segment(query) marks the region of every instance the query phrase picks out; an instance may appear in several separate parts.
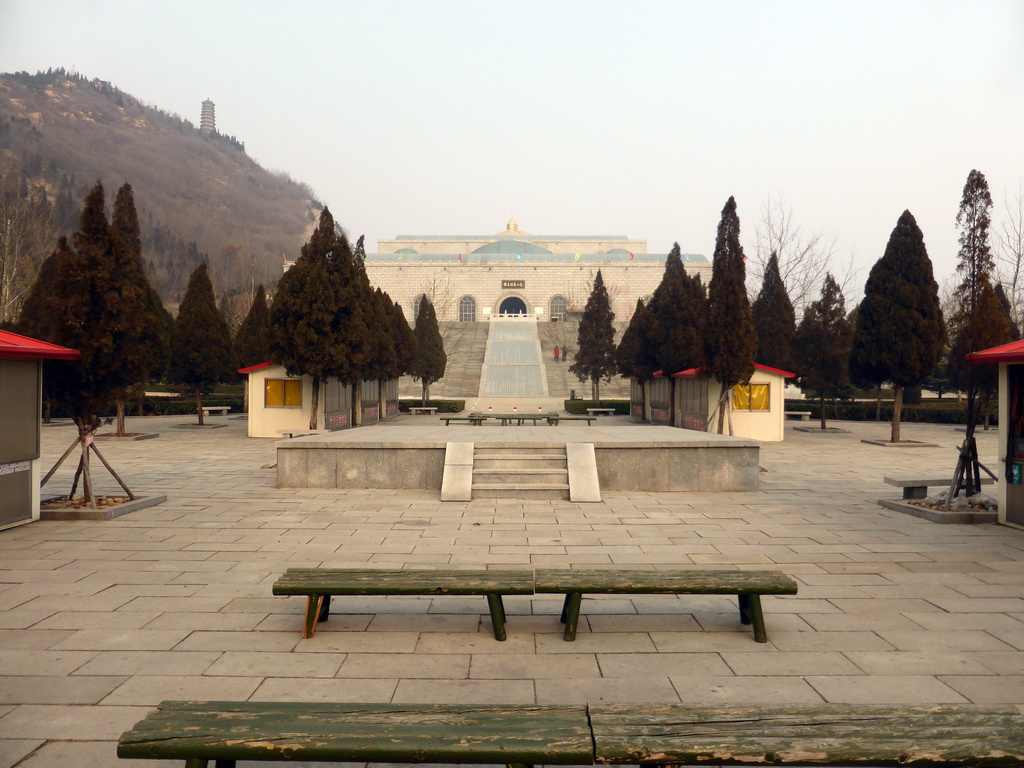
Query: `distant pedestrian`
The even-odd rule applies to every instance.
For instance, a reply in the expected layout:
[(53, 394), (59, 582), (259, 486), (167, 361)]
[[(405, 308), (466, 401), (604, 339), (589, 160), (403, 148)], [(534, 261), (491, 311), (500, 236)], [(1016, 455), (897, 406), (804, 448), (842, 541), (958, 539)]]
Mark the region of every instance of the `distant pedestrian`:
[(553, 358), (555, 363), (558, 363), (560, 360), (560, 349), (556, 344), (553, 351)]

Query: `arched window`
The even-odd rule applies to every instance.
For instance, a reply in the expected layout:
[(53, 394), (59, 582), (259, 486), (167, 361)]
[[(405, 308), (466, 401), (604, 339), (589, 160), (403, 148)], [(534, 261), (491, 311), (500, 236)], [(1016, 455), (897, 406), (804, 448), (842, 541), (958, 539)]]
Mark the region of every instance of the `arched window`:
[(470, 296), (464, 296), (459, 300), (458, 309), (458, 318), (459, 322), (476, 322), (476, 302), (474, 298)]
[(414, 301), (412, 323), (410, 323), (414, 326), (419, 314), (420, 307), (424, 298), (424, 294), (419, 294)]
[(555, 295), (550, 302), (550, 319), (553, 321), (564, 322), (567, 318), (567, 301), (562, 295)]

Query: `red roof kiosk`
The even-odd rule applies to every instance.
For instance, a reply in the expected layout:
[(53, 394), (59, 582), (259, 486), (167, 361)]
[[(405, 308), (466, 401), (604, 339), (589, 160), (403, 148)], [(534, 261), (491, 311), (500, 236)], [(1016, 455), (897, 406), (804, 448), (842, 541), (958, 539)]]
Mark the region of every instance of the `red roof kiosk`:
[(38, 519), (40, 507), (40, 431), (42, 359), (70, 360), (79, 358), (79, 352), (42, 341), (0, 330), (0, 530)]
[(997, 494), (999, 522), (1017, 527), (1024, 527), (1024, 341), (1017, 341), (966, 355), (967, 360), (973, 364), (999, 364), (998, 382), (999, 470), (992, 469), (999, 475)]

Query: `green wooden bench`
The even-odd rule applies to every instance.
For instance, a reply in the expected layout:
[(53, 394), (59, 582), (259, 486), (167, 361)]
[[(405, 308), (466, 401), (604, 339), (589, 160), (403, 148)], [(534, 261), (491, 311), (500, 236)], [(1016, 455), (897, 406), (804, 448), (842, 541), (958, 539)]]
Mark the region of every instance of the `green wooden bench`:
[(476, 570), (440, 569), (400, 570), (366, 569), (294, 568), (287, 570), (273, 585), (273, 595), (305, 595), (308, 599), (302, 638), (312, 637), (318, 621), (327, 621), (331, 595), (429, 595), (481, 595), (486, 597), (495, 638), (502, 641), (506, 639), (505, 623), (506, 619), (502, 595), (531, 595), (534, 591), (533, 571), (521, 570)]
[(592, 424), (596, 419), (598, 417), (591, 415), (562, 415), (552, 412), (547, 415), (549, 424), (557, 426), (562, 421), (586, 421), (588, 426)]
[(839, 705), (795, 706), (701, 707), (674, 705), (600, 705), (588, 707), (595, 743), (595, 763), (607, 765), (681, 765), (922, 766), (952, 768), (971, 766), (978, 768), (1024, 764), (1024, 721), (1017, 707), (929, 706), (861, 706)]
[(237, 761), (306, 761), (315, 762), (489, 764), (521, 766), (539, 764), (592, 765), (593, 747), (585, 706), (473, 706), (323, 703), (166, 701), (120, 737), (116, 753), (120, 758), (185, 760), (185, 768), (203, 768), (213, 759), (218, 768), (234, 768)]
[(444, 421), (446, 426), (450, 425), (451, 422), (467, 422), (475, 426), (479, 426), (483, 424), (487, 417), (485, 415), (477, 413), (470, 413), (469, 415), (463, 416), (459, 415), (438, 417), (439, 419)]
[(561, 620), (565, 623), (564, 640), (569, 641), (575, 640), (583, 593), (616, 594), (737, 594), (741, 623), (752, 624), (756, 642), (768, 642), (760, 600), (761, 595), (797, 594), (797, 582), (780, 571), (753, 571), (681, 570), (665, 571), (581, 569), (538, 569), (535, 573), (535, 592), (540, 593), (565, 593)]
[(531, 421), (535, 427), (538, 421), (549, 421), (547, 414), (516, 413), (506, 414), (489, 413), (486, 418), (500, 420), (502, 426), (510, 426), (512, 425), (521, 426), (527, 421)]

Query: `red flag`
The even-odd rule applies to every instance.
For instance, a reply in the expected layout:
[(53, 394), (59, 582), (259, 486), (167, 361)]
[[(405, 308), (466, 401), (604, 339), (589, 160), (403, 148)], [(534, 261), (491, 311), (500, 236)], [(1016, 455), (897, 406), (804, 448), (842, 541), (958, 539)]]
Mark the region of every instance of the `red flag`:
[(629, 254), (629, 258), (630, 260), (634, 260), (634, 255), (631, 251)]
[(458, 261), (462, 261), (462, 253), (458, 254)]

